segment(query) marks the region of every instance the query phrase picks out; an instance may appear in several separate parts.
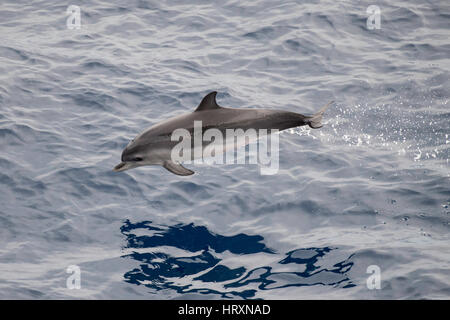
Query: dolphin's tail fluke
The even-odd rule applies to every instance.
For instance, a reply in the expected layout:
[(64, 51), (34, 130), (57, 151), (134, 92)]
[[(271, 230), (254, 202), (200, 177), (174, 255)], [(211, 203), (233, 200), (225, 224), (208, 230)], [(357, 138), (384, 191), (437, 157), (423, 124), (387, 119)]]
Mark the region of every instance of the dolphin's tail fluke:
[(317, 113), (312, 116), (308, 117), (306, 117), (307, 123), (310, 127), (315, 129), (320, 128), (323, 126), (322, 123), (322, 117), (324, 113), (329, 106), (335, 102), (333, 100), (326, 105), (320, 109)]

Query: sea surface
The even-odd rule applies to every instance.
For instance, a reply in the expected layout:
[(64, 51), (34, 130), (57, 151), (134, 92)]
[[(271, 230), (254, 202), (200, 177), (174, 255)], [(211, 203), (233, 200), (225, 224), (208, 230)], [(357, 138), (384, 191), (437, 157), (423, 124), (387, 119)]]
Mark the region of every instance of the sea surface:
[[(356, 1), (142, 1), (0, 1), (0, 299), (450, 299), (450, 3), (446, 1)], [(280, 132), (280, 169), (276, 175), (261, 175), (258, 165), (185, 165), (197, 173), (188, 177), (179, 177), (156, 165), (118, 173), (112, 171), (127, 143), (143, 130), (167, 118), (194, 110), (205, 94), (218, 90), (217, 101), (221, 106), (286, 110), (310, 115), (332, 99), (335, 104), (325, 113), (323, 129), (296, 128)], [(80, 29), (67, 11), (70, 4), (80, 7)], [(371, 5), (379, 6), (379, 25), (366, 9)], [(79, 290), (74, 279), (80, 275)]]

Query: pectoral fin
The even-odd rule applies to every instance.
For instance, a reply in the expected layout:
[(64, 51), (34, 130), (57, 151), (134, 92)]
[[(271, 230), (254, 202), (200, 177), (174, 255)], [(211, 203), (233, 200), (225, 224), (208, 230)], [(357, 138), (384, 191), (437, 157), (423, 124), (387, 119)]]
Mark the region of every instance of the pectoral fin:
[(184, 176), (186, 176), (194, 174), (194, 171), (188, 169), (182, 166), (181, 164), (170, 161), (172, 160), (168, 160), (164, 162), (163, 167), (165, 168), (169, 171), (177, 175)]

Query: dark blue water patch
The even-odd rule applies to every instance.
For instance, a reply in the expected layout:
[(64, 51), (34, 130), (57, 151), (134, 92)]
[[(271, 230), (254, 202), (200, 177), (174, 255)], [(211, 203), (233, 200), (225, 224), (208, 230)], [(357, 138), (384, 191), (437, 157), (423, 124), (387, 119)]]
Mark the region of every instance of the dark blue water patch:
[(276, 269), (267, 266), (254, 269), (248, 272), (246, 276), (236, 282), (225, 285), (226, 288), (241, 287), (254, 283), (258, 284), (259, 290), (270, 290), (295, 286), (295, 287), (321, 285), (337, 287), (345, 289), (356, 286), (352, 281), (347, 274), (353, 266), (351, 259), (353, 255), (344, 260), (335, 262), (331, 268), (322, 267), (321, 264), (327, 261), (326, 255), (337, 248), (323, 247), (325, 248), (302, 248), (285, 253), (287, 257), (278, 262), (281, 264), (297, 264), (300, 270), (302, 266), (304, 271), (292, 272), (277, 272)]
[[(273, 250), (264, 245), (262, 236), (241, 234), (230, 236), (224, 236), (210, 232), (206, 227), (192, 224), (179, 224), (171, 226), (157, 225), (150, 221), (143, 221), (135, 223), (125, 220), (121, 228), (121, 233), (126, 236), (126, 244), (124, 248), (130, 249), (157, 248), (161, 249), (167, 246), (187, 251), (185, 256), (174, 257), (168, 252), (134, 252), (121, 257), (136, 260), (140, 266), (123, 274), (126, 282), (138, 285), (143, 285), (153, 290), (159, 291), (165, 289), (173, 290), (181, 294), (194, 293), (219, 295), (223, 298), (235, 298), (250, 299), (255, 298), (256, 290), (249, 289), (249, 285), (256, 284), (260, 290), (269, 290), (293, 286), (307, 286), (320, 285), (347, 288), (355, 286), (346, 273), (353, 267), (352, 254), (346, 259), (330, 263), (327, 255), (338, 248), (325, 247), (321, 248), (303, 248), (287, 252), (277, 265), (293, 265), (292, 271), (286, 272), (276, 272), (277, 266), (263, 266), (254, 268), (244, 265), (233, 268), (225, 265), (224, 261), (217, 254), (228, 250), (233, 255), (242, 255), (259, 253), (276, 254)], [(204, 289), (190, 283), (177, 285), (175, 281), (192, 275), (194, 280), (204, 283)], [(209, 288), (208, 285), (214, 283), (223, 283), (223, 291)], [(135, 235), (143, 230), (148, 231), (151, 235)], [(328, 265), (333, 267), (322, 267), (322, 263)]]
[[(324, 272), (329, 272), (344, 275), (350, 270), (354, 263), (351, 260), (352, 255), (345, 260), (334, 264), (332, 269), (322, 269), (319, 260), (324, 258), (326, 254), (338, 248), (323, 247), (325, 248), (311, 248), (299, 249), (291, 251), (287, 253), (287, 257), (279, 262), (281, 264), (288, 264), (292, 263), (299, 264), (303, 264), (306, 266), (305, 271), (297, 273), (304, 277), (309, 277), (315, 273)], [(348, 280), (347, 276), (345, 280)]]
[[(210, 253), (205, 250), (202, 253), (195, 256), (176, 258), (164, 253), (137, 253), (135, 252), (127, 256), (128, 257), (140, 262), (140, 269), (134, 269), (124, 275), (127, 282), (139, 284), (140, 281), (148, 281), (161, 283), (158, 285), (151, 286), (158, 290), (165, 288), (171, 287), (170, 283), (164, 283), (166, 278), (181, 278), (190, 275), (197, 274), (217, 264), (220, 260), (216, 258)], [(152, 262), (157, 259), (163, 262)]]
[[(273, 250), (267, 247), (262, 243), (263, 237), (256, 235), (239, 234), (234, 236), (224, 236), (211, 233), (205, 226), (197, 226), (193, 224), (179, 224), (172, 226), (154, 226), (151, 221), (144, 221), (133, 224), (127, 219), (121, 229), (121, 233), (127, 237), (127, 244), (124, 248), (149, 248), (161, 246), (170, 246), (193, 252), (213, 249), (216, 253), (221, 253), (227, 250), (235, 254), (249, 254), (261, 252), (268, 253), (273, 253)], [(151, 236), (137, 236), (131, 232), (139, 229), (145, 229), (156, 232)]]
[(232, 269), (222, 265), (217, 265), (217, 266), (207, 273), (194, 279), (195, 280), (200, 280), (204, 282), (221, 282), (230, 280), (235, 279), (240, 277), (245, 273), (246, 269), (243, 267)]
[[(145, 282), (145, 286), (158, 291), (164, 289), (172, 289), (179, 293), (186, 293), (217, 294), (224, 298), (238, 297), (245, 298), (254, 297), (255, 291), (245, 289), (239, 292), (221, 292), (207, 288), (190, 288), (191, 285), (178, 286), (166, 279), (175, 278), (182, 278), (187, 276), (199, 274), (211, 268), (211, 271), (193, 278), (206, 283), (227, 281), (237, 279), (243, 275), (247, 269), (243, 266), (234, 269), (220, 264), (221, 260), (216, 255), (227, 250), (235, 255), (262, 253), (272, 254), (273, 250), (261, 243), (263, 236), (240, 234), (232, 236), (223, 236), (212, 233), (205, 227), (192, 224), (179, 224), (172, 226), (158, 226), (149, 221), (144, 221), (133, 224), (127, 219), (122, 226), (121, 231), (127, 238), (126, 248), (155, 248), (163, 246), (167, 246), (198, 253), (194, 255), (188, 254), (184, 257), (174, 257), (167, 253), (159, 252), (140, 253), (134, 252), (122, 257), (134, 259), (139, 262), (140, 266), (124, 274), (125, 281), (131, 283), (139, 285)], [(142, 229), (153, 232), (153, 236), (138, 236), (132, 233)]]

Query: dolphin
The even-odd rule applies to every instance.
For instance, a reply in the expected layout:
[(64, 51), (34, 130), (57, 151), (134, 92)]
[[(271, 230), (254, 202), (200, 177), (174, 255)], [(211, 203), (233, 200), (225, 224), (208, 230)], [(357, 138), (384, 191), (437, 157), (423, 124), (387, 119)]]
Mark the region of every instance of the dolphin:
[(172, 141), (171, 136), (175, 129), (184, 128), (190, 132), (194, 131), (194, 121), (201, 121), (202, 131), (213, 127), (223, 132), (227, 129), (241, 129), (246, 130), (252, 128), (256, 130), (261, 129), (272, 130), (276, 129), (280, 131), (290, 128), (307, 125), (315, 129), (322, 127), (321, 119), (325, 111), (333, 102), (328, 103), (312, 116), (305, 116), (298, 113), (286, 111), (263, 109), (245, 109), (222, 107), (217, 104), (216, 99), (217, 92), (213, 91), (205, 96), (193, 112), (176, 116), (156, 124), (143, 132), (130, 142), (123, 151), (121, 157), (121, 163), (114, 167), (114, 171), (119, 172), (146, 165), (160, 165), (175, 174), (183, 176), (192, 175), (194, 172), (171, 160), (171, 150), (180, 141)]

